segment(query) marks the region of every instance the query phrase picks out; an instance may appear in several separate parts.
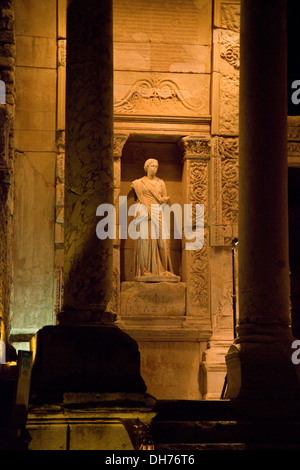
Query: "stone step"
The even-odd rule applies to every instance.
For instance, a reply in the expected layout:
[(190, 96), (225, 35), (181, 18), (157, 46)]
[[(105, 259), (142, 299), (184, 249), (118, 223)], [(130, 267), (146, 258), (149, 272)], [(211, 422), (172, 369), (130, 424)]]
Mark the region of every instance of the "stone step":
[(152, 423), (151, 432), (152, 440), (157, 444), (165, 444), (170, 443), (174, 444), (193, 443), (244, 443), (259, 444), (263, 443), (268, 444), (299, 444), (300, 428), (300, 422), (254, 422), (218, 421), (182, 421), (180, 422), (170, 421)]
[(263, 444), (257, 443), (255, 444), (251, 443), (245, 444), (247, 443), (190, 443), (180, 444), (169, 443), (167, 444), (155, 444), (154, 450), (159, 451), (165, 452), (169, 451), (172, 452), (177, 451), (183, 454), (185, 450), (189, 453), (199, 451), (236, 451), (234, 450), (240, 451), (263, 450), (269, 451), (276, 450), (300, 450), (300, 444), (269, 444), (265, 443)]
[(151, 425), (150, 432), (156, 450), (278, 450), (300, 450), (300, 400), (286, 401), (235, 400), (189, 401), (179, 400), (170, 401), (166, 400), (157, 402), (157, 414)]
[(161, 400), (157, 402), (157, 414), (154, 421), (211, 421), (273, 421), (300, 421), (300, 399), (298, 400), (268, 400), (200, 400), (196, 401), (190, 400)]

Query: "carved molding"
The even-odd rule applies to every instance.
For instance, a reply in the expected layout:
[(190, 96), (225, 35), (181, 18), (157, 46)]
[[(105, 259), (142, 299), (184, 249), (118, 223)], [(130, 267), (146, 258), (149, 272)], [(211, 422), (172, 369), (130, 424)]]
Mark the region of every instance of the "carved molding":
[(215, 147), (216, 156), (221, 158), (228, 159), (238, 159), (239, 153), (239, 141), (238, 137), (220, 137), (220, 136), (215, 139), (217, 143)]
[(239, 80), (238, 76), (234, 75), (223, 75), (220, 81), (219, 112), (220, 116), (219, 121), (219, 130), (220, 134), (238, 135), (239, 131)]
[(237, 224), (238, 218), (238, 161), (235, 159), (222, 159), (222, 209), (223, 223)]
[(192, 251), (189, 256), (189, 266), (187, 276), (187, 313), (191, 315), (196, 315), (202, 317), (207, 315), (209, 311), (209, 268), (208, 245), (208, 238), (206, 234), (205, 235), (203, 249)]
[(221, 27), (235, 31), (239, 31), (240, 29), (240, 5), (236, 3), (228, 2), (222, 2), (221, 9)]
[[(209, 239), (207, 231), (205, 231), (204, 245), (202, 249), (189, 252), (185, 252), (186, 265), (187, 293), (187, 315), (194, 315), (202, 317), (208, 314), (209, 302), (209, 269), (208, 246)], [(192, 203), (195, 209), (195, 204), (204, 204), (204, 222), (207, 223), (208, 217), (208, 161), (199, 159), (195, 160), (189, 159), (185, 162), (186, 168), (186, 173), (188, 177), (187, 186), (187, 202)]]
[(300, 154), (300, 142), (288, 142), (287, 148), (288, 154), (288, 156), (292, 156), (296, 155), (299, 156)]
[(289, 116), (288, 119), (288, 140), (291, 141), (300, 141), (300, 116), (292, 116), (294, 117)]
[(56, 146), (59, 153), (60, 151), (60, 153), (65, 151), (65, 131), (63, 130), (58, 130), (56, 134)]
[(178, 85), (172, 80), (162, 77), (158, 74), (154, 74), (148, 78), (137, 80), (132, 86), (125, 96), (114, 104), (114, 113), (135, 114), (153, 114), (155, 115), (168, 112), (171, 114), (177, 111), (178, 113), (183, 111), (184, 109), (198, 113), (201, 108), (203, 108), (203, 100), (200, 100), (200, 102), (194, 103), (184, 97)]
[(58, 66), (61, 66), (66, 67), (67, 46), (66, 40), (67, 39), (59, 39), (58, 42), (58, 48), (57, 52), (58, 56)]
[(192, 203), (197, 203), (202, 204), (207, 202), (208, 186), (208, 166), (206, 162), (200, 161), (191, 161), (189, 165), (189, 173), (190, 177), (189, 182), (189, 201)]

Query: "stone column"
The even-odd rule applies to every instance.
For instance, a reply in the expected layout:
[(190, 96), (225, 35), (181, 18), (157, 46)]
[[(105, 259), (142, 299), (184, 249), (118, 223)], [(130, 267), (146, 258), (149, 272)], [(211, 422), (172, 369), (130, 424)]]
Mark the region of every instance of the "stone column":
[(242, 0), (241, 17), (240, 115), (239, 205), (239, 317), (238, 336), (234, 345), (230, 348), (226, 358), (228, 382), (227, 398), (259, 398), (263, 399), (299, 397), (299, 385), (298, 372), (291, 360), (293, 338), (289, 324), (289, 270), (288, 247), (287, 166), (286, 48), (286, 2), (282, 0)]
[(119, 222), (119, 200), (121, 184), (121, 159), (124, 146), (130, 134), (120, 134), (114, 134), (113, 141), (114, 170), (114, 205), (116, 210), (117, 228), (116, 233), (117, 237), (113, 242), (113, 270), (112, 295), (108, 307), (109, 311), (117, 315), (120, 315), (120, 250), (119, 227), (118, 220)]
[(66, 90), (66, 151), (65, 174), (65, 224), (64, 295), (63, 311), (59, 316), (59, 321), (65, 323), (98, 323), (102, 318), (111, 296), (113, 239), (99, 240), (96, 235), (96, 225), (99, 220), (96, 216), (96, 208), (103, 203), (113, 203), (113, 52), (112, 29), (112, 0), (74, 0), (68, 8), (67, 23), (67, 67)]
[(99, 240), (96, 235), (97, 218), (96, 213), (97, 207), (103, 203), (113, 204), (113, 106), (112, 21), (112, 0), (75, 0), (68, 6), (67, 25), (66, 117), (65, 164), (65, 206), (64, 307), (59, 316), (59, 325), (45, 327), (38, 331), (32, 344), (36, 350), (31, 379), (31, 401), (37, 403), (56, 403), (65, 401), (67, 392), (75, 393), (75, 403), (85, 400), (85, 406), (92, 402), (90, 396), (81, 395), (87, 393), (125, 393), (126, 400), (131, 400), (130, 393), (145, 393), (146, 386), (140, 374), (140, 357), (137, 344), (114, 324), (115, 315), (108, 312), (107, 306), (111, 298), (113, 265), (113, 239)]

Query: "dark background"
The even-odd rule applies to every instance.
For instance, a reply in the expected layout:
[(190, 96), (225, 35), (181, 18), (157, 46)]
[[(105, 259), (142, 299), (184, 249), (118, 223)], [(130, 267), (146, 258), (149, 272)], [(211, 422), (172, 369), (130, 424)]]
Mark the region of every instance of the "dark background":
[(300, 0), (287, 0), (287, 39), (288, 47), (287, 45), (288, 63), (287, 79), (288, 85), (288, 116), (300, 116), (300, 102), (298, 105), (294, 105), (291, 100), (291, 97), (294, 90), (292, 90), (291, 85), (294, 80), (300, 80)]
[[(293, 334), (296, 338), (300, 338), (300, 168), (294, 167), (289, 167), (288, 172), (288, 189), (289, 211), (289, 254), (290, 274), (291, 290), (290, 294), (291, 308), (291, 321)], [(291, 98), (293, 91), (291, 85), (294, 80), (300, 80), (300, 0), (287, 0), (287, 45), (288, 63), (287, 80), (288, 88), (287, 92), (288, 108), (288, 116), (300, 116), (300, 104), (296, 105), (292, 103)]]

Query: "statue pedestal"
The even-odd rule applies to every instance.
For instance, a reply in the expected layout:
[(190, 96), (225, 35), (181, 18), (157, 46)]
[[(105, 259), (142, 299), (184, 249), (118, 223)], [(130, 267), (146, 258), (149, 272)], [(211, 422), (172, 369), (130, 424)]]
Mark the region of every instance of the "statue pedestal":
[(201, 393), (199, 389), (199, 374), (201, 359), (211, 332), (206, 318), (188, 315), (186, 305), (186, 282), (141, 282), (127, 281), (121, 283), (120, 302), (120, 315), (118, 319), (118, 326), (129, 334), (138, 344), (141, 357), (141, 374), (147, 384), (147, 391), (158, 399), (185, 399), (196, 400), (201, 399)]
[(151, 275), (147, 276), (137, 276), (135, 279), (135, 281), (148, 283), (149, 282), (153, 283), (153, 282), (157, 283), (158, 282), (173, 282), (171, 283), (177, 282), (175, 283), (180, 282), (180, 277), (175, 275), (166, 276), (160, 275), (162, 276), (156, 275)]
[(121, 283), (121, 316), (133, 315), (144, 316), (142, 315), (185, 316), (186, 300), (186, 284), (182, 282), (156, 282), (140, 282), (129, 281)]

